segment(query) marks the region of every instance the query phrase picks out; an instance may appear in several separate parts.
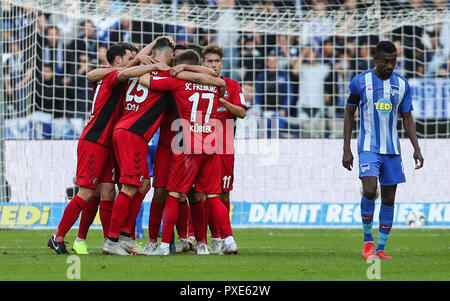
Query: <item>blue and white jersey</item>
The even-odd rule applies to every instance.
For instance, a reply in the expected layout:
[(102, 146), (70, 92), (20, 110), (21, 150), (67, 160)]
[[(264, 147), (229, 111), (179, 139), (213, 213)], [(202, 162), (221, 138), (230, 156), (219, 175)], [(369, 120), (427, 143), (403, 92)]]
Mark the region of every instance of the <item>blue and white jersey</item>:
[(349, 89), (352, 94), (360, 96), (359, 110), (360, 118), (360, 129), (358, 141), (358, 153), (365, 151), (369, 151), (381, 154), (393, 154), (400, 155), (400, 144), (397, 129), (397, 117), (399, 113), (406, 113), (413, 110), (409, 85), (406, 79), (394, 71), (388, 80), (382, 80), (377, 77), (373, 70), (368, 70), (354, 77), (350, 84)]

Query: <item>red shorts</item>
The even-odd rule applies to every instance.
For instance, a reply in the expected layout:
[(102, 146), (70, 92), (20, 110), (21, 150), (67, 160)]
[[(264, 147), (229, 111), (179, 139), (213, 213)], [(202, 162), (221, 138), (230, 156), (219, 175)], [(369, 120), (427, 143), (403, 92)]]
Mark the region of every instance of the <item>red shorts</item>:
[(221, 173), (221, 165), (219, 156), (215, 154), (210, 155), (204, 154), (174, 154), (169, 174), (167, 190), (187, 194), (192, 188), (193, 183), (195, 186), (194, 190), (201, 193), (210, 194), (217, 194), (221, 193), (220, 179)]
[(130, 131), (123, 129), (115, 129), (113, 132), (112, 141), (115, 155), (120, 171), (120, 176), (119, 183), (132, 185), (140, 187), (143, 183), (144, 179), (149, 179), (149, 169), (147, 160), (148, 150), (148, 143), (144, 138)]
[(154, 180), (153, 187), (166, 187), (168, 181), (170, 168), (172, 160), (173, 154), (171, 147), (166, 146), (158, 144), (155, 158), (153, 170), (153, 174)]
[(219, 155), (222, 167), (221, 185), (222, 191), (223, 192), (227, 192), (233, 190), (234, 174), (234, 164), (235, 156), (233, 155)]
[(116, 183), (115, 174), (116, 176), (116, 163), (112, 147), (107, 147), (97, 143), (86, 140), (79, 140), (77, 150), (77, 162), (76, 185), (96, 189), (98, 183)]

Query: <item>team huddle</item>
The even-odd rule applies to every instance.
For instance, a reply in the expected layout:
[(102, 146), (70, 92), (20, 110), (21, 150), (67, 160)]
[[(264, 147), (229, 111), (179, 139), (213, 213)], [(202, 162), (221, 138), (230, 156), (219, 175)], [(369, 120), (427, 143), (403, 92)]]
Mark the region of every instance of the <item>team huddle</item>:
[[(85, 244), (87, 233), (98, 211), (103, 228), (104, 240), (103, 253), (117, 255), (170, 255), (169, 246), (176, 226), (179, 241), (175, 244), (178, 252), (192, 250), (201, 256), (212, 253), (237, 254), (238, 250), (232, 231), (229, 216), (229, 193), (233, 187), (234, 151), (234, 118), (244, 118), (246, 114), (246, 104), (238, 81), (220, 77), (224, 49), (214, 44), (202, 48), (196, 45), (176, 45), (171, 36), (159, 37), (140, 51), (129, 43), (119, 43), (111, 46), (106, 53), (109, 66), (94, 69), (86, 76), (93, 86), (94, 94), (91, 113), (86, 126), (78, 142), (76, 182), (79, 188), (77, 194), (67, 205), (57, 230), (48, 241), (48, 246), (60, 254), (67, 254), (64, 238), (81, 214), (78, 235), (73, 247), (81, 243)], [(135, 236), (135, 222), (143, 201), (151, 186), (154, 188), (149, 220), (149, 240), (143, 249), (137, 246)], [(159, 128), (160, 133), (154, 164), (152, 186), (147, 160), (149, 143)], [(207, 233), (208, 225), (211, 233), (211, 248), (207, 247)], [(161, 242), (158, 246), (158, 235), (162, 224)], [(120, 189), (116, 196), (116, 183)]]

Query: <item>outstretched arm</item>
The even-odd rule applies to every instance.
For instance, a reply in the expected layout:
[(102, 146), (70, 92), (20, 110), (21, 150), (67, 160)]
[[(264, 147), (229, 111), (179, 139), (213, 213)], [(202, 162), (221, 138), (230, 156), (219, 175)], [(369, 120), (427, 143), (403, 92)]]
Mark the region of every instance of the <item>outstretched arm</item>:
[(162, 63), (158, 63), (158, 64), (145, 65), (132, 67), (121, 70), (117, 75), (117, 77), (118, 81), (122, 81), (135, 77), (139, 77), (147, 73), (157, 70), (162, 71), (171, 69), (166, 64)]
[(217, 76), (217, 72), (213, 69), (205, 66), (195, 65), (184, 64), (180, 64), (173, 67), (172, 66), (171, 72), (171, 76), (176, 77), (177, 74), (183, 71), (188, 71), (202, 73), (207, 74), (213, 76)]
[(109, 67), (105, 68), (98, 68), (91, 71), (87, 73), (86, 77), (89, 82), (96, 82), (100, 80), (106, 75), (113, 71), (117, 70), (121, 70), (125, 68), (126, 67)]
[(245, 118), (246, 114), (246, 112), (245, 108), (231, 103), (227, 101), (222, 98), (219, 98), (219, 103), (223, 104), (224, 107), (234, 116), (242, 119)]
[(421, 153), (421, 150), (419, 146), (417, 135), (413, 118), (411, 112), (407, 112), (407, 113), (402, 114), (403, 128), (404, 126), (405, 131), (409, 138), (414, 149), (413, 157), (415, 161), (416, 164), (415, 169), (419, 169), (423, 167), (424, 159)]

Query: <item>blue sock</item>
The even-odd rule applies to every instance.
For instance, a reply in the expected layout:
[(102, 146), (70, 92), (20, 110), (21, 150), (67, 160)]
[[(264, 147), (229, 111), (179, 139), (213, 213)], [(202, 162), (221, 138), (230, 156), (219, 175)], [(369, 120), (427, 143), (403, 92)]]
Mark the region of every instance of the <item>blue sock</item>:
[(381, 204), (379, 219), (380, 219), (379, 233), (378, 238), (378, 243), (376, 248), (376, 252), (384, 249), (390, 233), (392, 226), (394, 215), (394, 205), (390, 206), (385, 205)]
[(373, 216), (375, 207), (375, 199), (373, 200), (369, 200), (363, 196), (362, 195), (361, 204), (361, 211), (362, 223), (364, 234), (364, 242), (372, 242), (374, 241), (372, 233)]

